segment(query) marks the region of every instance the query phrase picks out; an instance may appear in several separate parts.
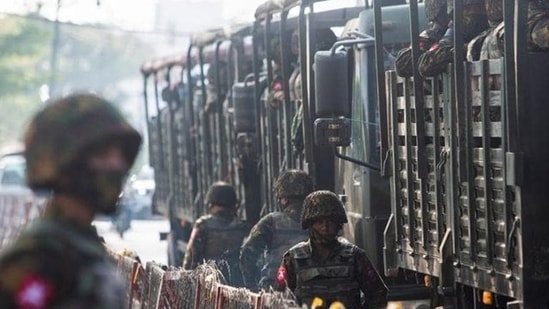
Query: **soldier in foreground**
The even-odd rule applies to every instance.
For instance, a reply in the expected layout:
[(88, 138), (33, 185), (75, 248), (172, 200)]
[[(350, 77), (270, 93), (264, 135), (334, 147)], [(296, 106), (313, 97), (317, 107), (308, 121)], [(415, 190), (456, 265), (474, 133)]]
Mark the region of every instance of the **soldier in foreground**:
[[(242, 246), (240, 258), (241, 267), (245, 286), (252, 290), (264, 289), (268, 291), (273, 285), (277, 269), (284, 252), (294, 245), (307, 239), (307, 233), (301, 229), (300, 219), (303, 200), (307, 195), (313, 191), (313, 180), (306, 172), (299, 170), (287, 170), (279, 176), (275, 185), (275, 195), (279, 200), (281, 211), (273, 212), (266, 215), (253, 227), (248, 237)], [(257, 261), (265, 255), (265, 264), (261, 270), (261, 275)]]
[(28, 185), (35, 190), (51, 190), (52, 195), (45, 209), (45, 215), (26, 228), (15, 243), (2, 252), (0, 259), (0, 308), (94, 308), (117, 309), (126, 306), (126, 288), (95, 229), (91, 224), (96, 214), (114, 214), (124, 179), (138, 152), (142, 138), (110, 103), (99, 97), (89, 94), (75, 94), (50, 103), (33, 118), (26, 132), (25, 139), (26, 176)]
[(218, 181), (211, 185), (208, 191), (206, 198), (210, 213), (197, 219), (193, 227), (190, 238), (188, 242), (183, 264), (183, 268), (188, 270), (196, 268), (200, 264), (210, 260), (215, 261), (225, 277), (228, 284), (239, 287), (243, 285), (239, 266), (239, 250), (243, 240), (249, 231), (248, 225), (239, 218), (236, 214), (237, 197), (234, 188), (229, 184), (222, 181)]
[[(346, 309), (359, 308), (385, 308), (387, 289), (383, 281), (363, 250), (338, 235), (347, 219), (343, 204), (332, 191), (320, 190), (310, 194), (305, 198), (301, 218), (302, 229), (308, 229), (309, 239), (294, 246), (285, 253), (280, 267), (277, 272), (275, 285), (280, 291), (288, 287), (295, 295), (299, 304), (311, 304), (315, 297), (322, 299), (323, 303), (328, 305), (337, 301), (343, 303)], [(361, 304), (361, 292), (365, 294), (366, 304)]]

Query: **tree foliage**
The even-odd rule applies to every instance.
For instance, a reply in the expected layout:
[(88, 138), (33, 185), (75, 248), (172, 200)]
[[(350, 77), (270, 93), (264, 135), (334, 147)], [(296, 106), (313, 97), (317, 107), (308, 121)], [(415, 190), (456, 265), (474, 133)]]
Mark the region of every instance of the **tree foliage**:
[[(112, 100), (129, 97), (116, 85), (123, 80), (139, 78), (139, 67), (142, 62), (149, 58), (152, 52), (150, 47), (135, 35), (120, 31), (115, 31), (96, 25), (83, 26), (67, 24), (60, 24), (57, 43), (54, 44), (54, 23), (33, 15), (25, 16), (0, 16), (0, 146), (21, 140), (25, 125), (37, 109), (43, 104), (40, 98), (40, 88), (53, 80), (55, 83), (56, 95), (63, 95), (70, 92), (84, 90), (97, 92)], [(56, 55), (56, 66), (51, 66), (51, 55)]]
[(0, 73), (0, 92), (2, 96), (9, 95), (19, 95), (24, 92), (31, 91), (35, 91), (43, 81), (47, 73), (45, 66), (47, 63), (48, 49), (43, 47), (48, 45), (51, 35), (51, 29), (47, 28), (43, 22), (35, 20), (28, 20), (20, 18), (8, 16), (0, 19)]

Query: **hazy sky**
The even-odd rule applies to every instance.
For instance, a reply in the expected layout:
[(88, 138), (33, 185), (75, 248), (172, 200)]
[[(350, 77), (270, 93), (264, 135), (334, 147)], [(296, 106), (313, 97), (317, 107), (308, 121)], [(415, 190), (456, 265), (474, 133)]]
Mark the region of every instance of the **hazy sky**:
[[(97, 22), (116, 25), (128, 30), (150, 30), (154, 27), (155, 5), (159, 0), (99, 0), (100, 6), (97, 5), (98, 0), (61, 0), (61, 6), (59, 12), (59, 20), (67, 22), (83, 23), (90, 22)], [(0, 0), (0, 12), (17, 13), (24, 13), (32, 11), (36, 11), (37, 3), (43, 3), (41, 13), (49, 18), (54, 19), (56, 11), (58, 0)], [(241, 19), (238, 21), (251, 21), (256, 7), (266, 0), (221, 0), (225, 2), (223, 7), (226, 20)], [(214, 1), (212, 0), (178, 0), (198, 3), (201, 2)], [(166, 1), (179, 1), (177, 0), (163, 0)]]

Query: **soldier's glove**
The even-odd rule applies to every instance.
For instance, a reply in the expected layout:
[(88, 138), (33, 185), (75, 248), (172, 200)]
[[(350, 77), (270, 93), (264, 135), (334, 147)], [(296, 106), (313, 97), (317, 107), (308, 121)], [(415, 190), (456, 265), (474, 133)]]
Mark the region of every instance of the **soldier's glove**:
[[(431, 22), (426, 30), (422, 31), (419, 36), (420, 44), (420, 49), (423, 50), (429, 49), (431, 45), (440, 40), (444, 35), (447, 30), (447, 26), (443, 26), (436, 22)], [(425, 45), (422, 49), (422, 41)]]

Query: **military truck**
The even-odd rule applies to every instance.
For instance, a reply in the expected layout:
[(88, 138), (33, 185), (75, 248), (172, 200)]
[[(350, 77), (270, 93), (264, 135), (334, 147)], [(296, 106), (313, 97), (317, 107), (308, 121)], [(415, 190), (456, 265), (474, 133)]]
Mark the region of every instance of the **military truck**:
[(256, 205), (253, 201), (253, 193), (258, 191), (248, 188), (258, 182), (249, 177), (250, 169), (240, 166), (234, 162), (241, 160), (236, 152), (232, 103), (229, 85), (244, 79), (246, 63), (250, 63), (248, 71), (251, 71), (251, 42), (243, 39), (249, 32), (250, 26), (240, 26), (227, 29), (215, 29), (201, 33), (194, 34), (185, 53), (145, 62), (141, 68), (144, 81), (144, 98), (146, 114), (150, 161), (155, 173), (156, 187), (153, 200), (153, 211), (170, 219), (168, 258), (170, 265), (181, 266), (183, 255), (193, 221), (207, 211), (204, 198), (211, 183), (218, 180), (224, 180), (233, 184), (239, 193), (242, 209), (241, 214), (244, 218), (254, 217), (256, 221), (260, 213), (247, 205)]
[[(193, 185), (182, 207), (196, 216), (200, 212), (202, 191), (208, 180), (224, 177), (238, 186), (243, 205), (243, 216), (253, 222), (264, 213), (278, 209), (271, 187), (278, 174), (286, 168), (302, 168), (314, 176), (316, 189), (334, 190), (345, 204), (349, 222), (344, 228), (345, 237), (364, 248), (387, 281), (391, 305), (413, 308), (546, 308), (549, 302), (546, 292), (549, 283), (548, 250), (549, 240), (542, 226), (549, 215), (542, 202), (547, 200), (544, 177), (548, 174), (546, 138), (547, 96), (545, 89), (548, 54), (544, 50), (528, 51), (528, 1), (503, 1), (504, 43), (503, 57), (497, 59), (466, 61), (463, 37), (463, 1), (454, 1), (452, 13), (454, 27), (452, 56), (440, 74), (424, 78), (418, 73), (419, 33), (426, 25), (424, 3), (417, 1), (367, 1), (361, 6), (339, 7), (336, 1), (286, 1), (266, 1), (256, 10), (255, 19), (243, 37), (251, 38), (253, 74), (229, 74), (227, 110), (218, 103), (215, 117), (188, 112), (195, 118), (183, 126), (204, 139), (193, 139), (184, 151), (192, 155), (173, 155), (190, 161), (187, 169), (168, 164), (165, 168)], [(393, 61), (399, 49), (411, 47), (413, 76), (401, 77), (394, 72)], [(325, 50), (318, 50), (316, 30), (327, 28), (338, 34), (337, 41)], [(202, 89), (199, 93), (206, 95), (203, 72), (200, 81), (188, 86), (186, 108), (197, 106), (197, 97), (191, 90)], [(244, 62), (227, 59), (229, 71), (240, 71)], [(293, 84), (292, 72), (300, 72), (301, 90)], [(190, 66), (186, 66), (187, 80), (192, 80)], [(222, 39), (216, 38), (214, 46), (220, 47)], [(186, 59), (194, 58), (190, 47)], [(217, 138), (205, 138), (216, 131)], [(150, 129), (158, 124), (150, 120)]]
[[(353, 63), (341, 75), (349, 74), (350, 93), (341, 95), (341, 87), (325, 89), (335, 83), (333, 71), (316, 67), (316, 78), (324, 87), (316, 89), (316, 107), (330, 110), (337, 116), (314, 124), (315, 142), (332, 143), (336, 157), (336, 179), (334, 189), (346, 202), (347, 207), (362, 216), (349, 225), (351, 235), (370, 252), (383, 247), (382, 260), (377, 260), (388, 278), (413, 278), (430, 288), (429, 306), (451, 308), (547, 308), (548, 298), (542, 291), (547, 290), (548, 280), (545, 254), (548, 243), (542, 227), (549, 214), (543, 204), (547, 198), (542, 183), (547, 172), (545, 139), (546, 115), (545, 65), (549, 55), (544, 50), (528, 51), (528, 1), (503, 1), (505, 33), (503, 58), (465, 62), (463, 36), (463, 1), (454, 1), (453, 13), (455, 49), (451, 63), (442, 74), (426, 78), (419, 75), (416, 56), (413, 77), (399, 77), (393, 69), (386, 69), (383, 49), (396, 37), (389, 34), (391, 10), (374, 1), (373, 8), (360, 13), (358, 43), (365, 37), (364, 45), (355, 44), (344, 52), (316, 55), (314, 59), (330, 64), (345, 56)], [(410, 23), (407, 32), (414, 52), (418, 52), (418, 1), (409, 1)], [(350, 103), (349, 109), (341, 108), (341, 101)], [(402, 298), (398, 293), (390, 293), (390, 298)], [(404, 290), (391, 284), (393, 292)], [(331, 102), (320, 97), (335, 98)], [(418, 297), (425, 290), (417, 289)]]

